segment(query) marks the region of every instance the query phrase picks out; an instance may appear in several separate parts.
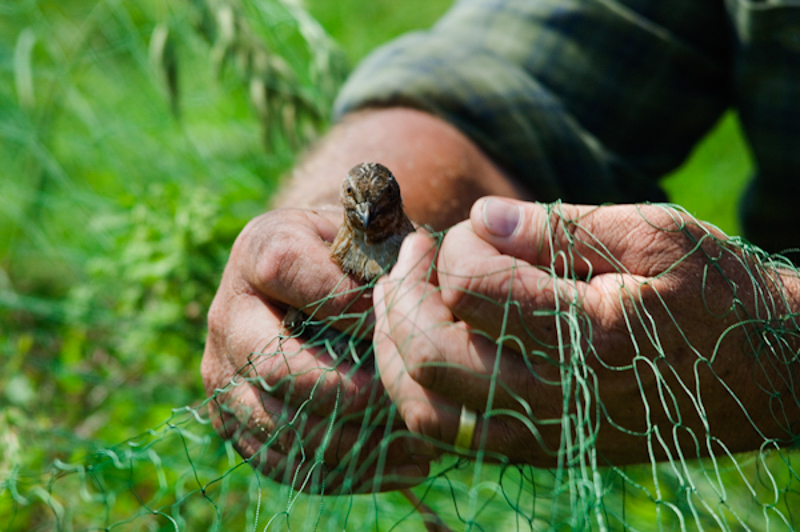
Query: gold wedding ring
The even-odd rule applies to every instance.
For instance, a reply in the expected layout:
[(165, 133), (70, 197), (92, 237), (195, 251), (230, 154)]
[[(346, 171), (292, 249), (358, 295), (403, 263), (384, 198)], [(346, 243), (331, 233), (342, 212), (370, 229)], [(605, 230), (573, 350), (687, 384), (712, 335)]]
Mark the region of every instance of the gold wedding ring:
[(457, 433), (453, 444), (456, 450), (467, 451), (471, 450), (476, 424), (477, 416), (476, 412), (467, 408), (466, 406), (462, 405)]

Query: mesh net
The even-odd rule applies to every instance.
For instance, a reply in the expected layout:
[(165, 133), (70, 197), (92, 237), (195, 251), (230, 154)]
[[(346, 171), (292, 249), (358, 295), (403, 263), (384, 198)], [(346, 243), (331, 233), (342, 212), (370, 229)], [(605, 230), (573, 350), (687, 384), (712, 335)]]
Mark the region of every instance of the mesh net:
[[(482, 416), (517, 419), (529, 431), (530, 457), (540, 454), (539, 443), (553, 456), (557, 467), (542, 469), (510, 463), (506, 457), (480, 447), (467, 458), (450, 455), (438, 462), (418, 493), (454, 529), (654, 529), (795, 529), (796, 479), (792, 465), (793, 417), (798, 400), (793, 390), (795, 326), (782, 292), (772, 291), (776, 272), (794, 276), (794, 268), (736, 240), (726, 239), (672, 206), (647, 207), (677, 223), (666, 228), (642, 215), (651, 227), (675, 233), (686, 249), (683, 257), (653, 278), (634, 286), (624, 280), (629, 273), (579, 221), (566, 219), (557, 204), (548, 205), (551, 265), (535, 268), (547, 274), (537, 282), (543, 290), (554, 286), (556, 308), (527, 314), (525, 302), (512, 299), (489, 301), (504, 312), (503, 331), (484, 334), (497, 340), (497, 356), (520, 356), (502, 349), (500, 345), (535, 345), (535, 349), (518, 348), (525, 354), (531, 386), (546, 386), (546, 393), (563, 398), (560, 417), (543, 417), (522, 393), (512, 396), (518, 407), (504, 410), (490, 393)], [(356, 419), (338, 413), (343, 409), (338, 403), (321, 424), (300, 407), (278, 411), (269, 403), (263, 408), (279, 418), (258, 453), (287, 453), (298, 469), (265, 468), (268, 474), (299, 491), (357, 492), (364, 475), (375, 475), (378, 483), (397, 480), (380, 473), (390, 444), (402, 434), (386, 428), (397, 415), (394, 405), (369, 407)], [(627, 310), (623, 329), (629, 349), (621, 357), (598, 351), (591, 319), (585, 309), (585, 284), (602, 274), (584, 268), (599, 256), (619, 274), (618, 297)], [(658, 282), (680, 268), (682, 261), (704, 263), (697, 289), (706, 303), (700, 316), (687, 316)], [(345, 375), (361, 365), (372, 372), (370, 357), (355, 365), (347, 353), (359, 350), (353, 341), (343, 358), (337, 348), (323, 332), (332, 322), (306, 319), (313, 332), (301, 331), (305, 347), (327, 348), (330, 359), (322, 356), (320, 385), (337, 364), (345, 364)], [(255, 354), (239, 377), (280, 397), (281, 382), (270, 382), (270, 360), (279, 357), (286, 363), (296, 354), (278, 338), (261, 353)], [(773, 419), (763, 420), (764, 411), (750, 412), (736, 390), (743, 389), (721, 357), (729, 357), (728, 336), (741, 355), (735, 363), (747, 366), (746, 381), (757, 383)], [(325, 464), (325, 450), (337, 446), (338, 428), (355, 422), (362, 432), (361, 445), (335, 450), (341, 461), (334, 467)], [(724, 333), (714, 338), (712, 348), (695, 342), (680, 327), (689, 318), (710, 327), (721, 319)], [(604, 404), (609, 379), (612, 385), (632, 387), (624, 407), (642, 418), (633, 424), (613, 405)], [(761, 433), (760, 451), (737, 454), (735, 433)], [(525, 325), (543, 317), (554, 326), (552, 339), (543, 339)], [(721, 266), (731, 260), (740, 267), (737, 283), (721, 275)], [(496, 365), (495, 371), (480, 376), (492, 380), (492, 390), (507, 388)], [(308, 403), (341, 400), (312, 392)], [(772, 426), (780, 427), (778, 439), (762, 436)], [(557, 242), (555, 234), (571, 234), (567, 247)], [(650, 464), (615, 467), (612, 463), (643, 461)], [(224, 401), (217, 400), (213, 408), (234, 412)], [(622, 447), (642, 459), (624, 457), (615, 448)], [(298, 401), (289, 391), (281, 400), (290, 405)], [(719, 307), (719, 294), (727, 289), (726, 307)], [(711, 419), (722, 407), (730, 412), (721, 419)], [(355, 328), (362, 326), (366, 316), (346, 316), (357, 319)], [(447, 452), (457, 453), (453, 447), (434, 441)], [(524, 277), (523, 272), (511, 271), (511, 279)], [(377, 434), (379, 445), (366, 445)], [(306, 452), (302, 440), (314, 443)], [(534, 268), (517, 262), (513, 268)], [(508, 275), (501, 270), (487, 275)], [(522, 330), (527, 338), (512, 332)]]
[[(259, 181), (265, 165), (277, 175), (292, 157), (287, 152), (313, 135), (342, 69), (323, 33), (295, 3), (189, 2), (182, 9), (143, 2), (141, 9), (109, 2), (75, 8), (84, 22), (80, 30), (57, 22), (68, 15), (42, 1), (0, 6), (5, 15), (27, 20), (4, 46), (2, 157), (10, 171), (40, 177), (31, 190), (14, 180), (4, 180), (2, 214), (14, 227), (0, 273), (0, 524), (3, 530), (419, 530), (425, 518), (399, 491), (376, 493), (373, 489), (404, 480), (404, 471), (388, 467), (393, 446), (411, 434), (398, 425), (399, 412), (381, 394), (370, 345), (350, 339), (371, 329), (370, 311), (322, 319), (314, 313), (320, 301), (301, 309), (306, 316), (250, 356), (227, 385), (205, 399), (196, 369), (204, 338), (202, 326), (228, 247), (242, 222), (262, 207), (241, 201), (241, 189), (268, 194)], [(795, 530), (800, 506), (795, 455), (797, 326), (776, 275), (797, 276), (793, 265), (698, 223), (674, 206), (651, 206), (639, 214), (648, 227), (675, 234), (682, 253), (646, 283), (631, 283), (624, 264), (588, 226), (553, 203), (544, 232), (548, 261), (535, 267), (519, 263), (485, 276), (512, 275), (508, 296), (486, 300), (504, 316), (499, 330), (475, 331), (495, 343), (498, 356), (525, 360), (525, 378), (562, 402), (558, 412), (541, 412), (524, 391), (509, 386), (495, 367), (479, 377), (491, 384), (482, 419), (512, 420), (525, 429), (532, 454), (546, 448), (547, 467), (522, 465), (489, 448), (480, 433), (470, 454), (434, 439), (428, 441), (444, 453), (412, 493), (452, 530)], [(226, 90), (242, 92), (263, 125), (261, 138), (277, 163), (254, 162), (246, 172), (240, 155), (229, 165), (211, 155), (197, 130), (161, 137), (116, 137), (117, 126), (98, 123), (92, 109), (119, 107), (110, 79), (140, 79), (143, 95), (133, 94), (130, 108), (142, 112), (163, 94), (191, 130), (192, 102), (207, 114), (209, 95), (176, 83), (181, 47), (206, 50), (188, 63), (241, 69), (221, 82)], [(610, 273), (627, 320), (616, 327), (628, 351), (609, 354), (586, 306), (586, 283)], [(130, 175), (132, 182), (121, 184), (119, 205), (100, 201), (92, 187), (79, 188), (69, 178), (84, 157), (102, 163), (87, 174)], [(694, 315), (672, 297), (667, 280), (674, 271), (698, 261), (697, 292), (703, 312)], [(534, 311), (511, 289), (533, 269), (554, 296), (552, 308)], [(258, 414), (237, 408), (236, 396), (248, 390), (267, 391), (261, 404), (271, 417), (256, 432), (234, 422)], [(640, 423), (633, 423), (608, 401), (608, 384), (629, 383), (628, 406)], [(318, 367), (286, 372), (302, 343), (318, 352)], [(361, 409), (351, 411), (346, 384), (357, 373), (365, 376)], [(687, 331), (724, 322), (712, 345), (698, 344)], [(146, 161), (161, 182), (137, 187), (135, 169)], [(760, 448), (744, 452), (737, 447), (739, 433), (759, 433)], [(274, 49), (294, 40), (313, 44), (300, 57)], [(76, 128), (68, 141), (48, 138), (58, 122)], [(82, 225), (91, 242), (79, 242), (60, 227)], [(617, 450), (634, 443), (641, 459), (621, 457)], [(732, 351), (744, 372), (723, 371)], [(119, 146), (133, 143), (143, 150), (138, 160)], [(109, 69), (108, 56), (129, 58), (119, 69)], [(18, 282), (21, 270), (38, 281), (32, 288)], [(148, 119), (145, 129), (166, 130), (161, 119)], [(207, 174), (228, 175), (223, 190)], [(132, 124), (144, 119), (124, 113), (119, 123)], [(351, 441), (340, 437), (345, 426), (358, 436)], [(64, 46), (66, 29), (81, 35)], [(299, 399), (293, 382), (312, 392)], [(741, 395), (756, 383), (756, 398)], [(223, 218), (232, 205), (240, 218)], [(541, 323), (553, 324), (548, 335), (541, 335)], [(271, 35), (272, 48), (255, 36)], [(222, 422), (220, 439), (211, 420)], [(586, 265), (605, 263), (602, 273)], [(446, 235), (433, 234), (437, 247)]]
[[(586, 318), (575, 270), (563, 266), (585, 258), (576, 250), (589, 243), (594, 252), (604, 255), (603, 247), (586, 233), (572, 232), (583, 241), (557, 250), (549, 267), (538, 267), (560, 291), (558, 308), (546, 315), (556, 326), (555, 344), (533, 337), (542, 349), (527, 353), (527, 359), (546, 358), (529, 364), (531, 378), (563, 398), (563, 414), (550, 420), (519, 395), (516, 411), (493, 407), (489, 396), (483, 418), (511, 416), (524, 420), (534, 439), (545, 441), (557, 464), (550, 469), (514, 464), (478, 444), (469, 457), (438, 441), (433, 443), (450, 452), (434, 464), (430, 477), (413, 491), (452, 529), (498, 530), (593, 529), (724, 529), (793, 530), (797, 525), (798, 479), (786, 441), (791, 440), (792, 424), (786, 414), (797, 400), (792, 388), (794, 353), (790, 348), (794, 325), (781, 323), (783, 301), (760, 291), (755, 306), (733, 299), (729, 311), (735, 318), (727, 331), (747, 330), (742, 347), (748, 378), (765, 384), (759, 392), (774, 399), (771, 409), (776, 425), (786, 428), (786, 439), (765, 438), (758, 452), (736, 453), (724, 435), (760, 429), (774, 421), (753, 418), (735, 391), (738, 385), (716, 371), (715, 355), (682, 338), (691, 354), (691, 373), (660, 340), (671, 336), (683, 317), (667, 305), (667, 294), (645, 300), (620, 284), (620, 299), (632, 302), (626, 325), (637, 355), (621, 366), (601, 357), (594, 347), (591, 320)], [(316, 333), (300, 332), (305, 346), (331, 351), (319, 354), (320, 366), (303, 371), (319, 381), (305, 400), (299, 402), (291, 384), (305, 375), (290, 372), (276, 382), (269, 369), (289, 363), (296, 354), (295, 330), (274, 338), (261, 352), (254, 353), (227, 387), (219, 390), (204, 403), (175, 409), (166, 421), (117, 445), (63, 443), (70, 452), (38, 473), (14, 467), (13, 455), (33, 452), (26, 435), (4, 428), (3, 514), (12, 529), (42, 528), (69, 529), (196, 529), (335, 530), (368, 527), (378, 530), (419, 530), (423, 518), (398, 493), (370, 494), (362, 483), (369, 476), (372, 488), (399, 480), (384, 466), (390, 445), (405, 432), (389, 428), (398, 412), (376, 395), (358, 415), (346, 414), (340, 390), (326, 385), (326, 376), (365, 371), (376, 376), (368, 347), (356, 364), (350, 354), (334, 353), (325, 328), (346, 317), (349, 330), (363, 326), (368, 314), (355, 313), (321, 321), (305, 318)], [(753, 287), (763, 287), (776, 268), (789, 268), (736, 241), (720, 241), (691, 222), (681, 226), (688, 242), (686, 260), (703, 250), (706, 238), (730, 257), (742, 265)], [(208, 410), (227, 419), (252, 415), (236, 408), (237, 389), (265, 390), (279, 401), (261, 403), (271, 417), (259, 436), (239, 427), (223, 444), (211, 429)], [(647, 413), (642, 427), (625, 426), (603, 402), (603, 371), (626, 373), (637, 384), (630, 409)], [(615, 440), (636, 439), (651, 459), (642, 465), (614, 466), (607, 462), (614, 459)], [(704, 412), (715, 410), (718, 397), (707, 396), (707, 389), (729, 394), (735, 409), (717, 432)], [(343, 447), (337, 436), (342, 426), (355, 424), (361, 433), (355, 445)], [(527, 320), (519, 300), (491, 302)], [(320, 403), (332, 404), (332, 414), (320, 419), (314, 413)], [(508, 331), (501, 343), (531, 343)], [(568, 225), (558, 214), (560, 205), (551, 205), (553, 224)], [(710, 259), (702, 282), (704, 291), (715, 264)], [(243, 461), (230, 442), (254, 454)], [(488, 374), (499, 390), (505, 384), (496, 372)], [(332, 448), (340, 461), (328, 466), (326, 455)], [(548, 425), (557, 427), (557, 439), (544, 437)], [(615, 432), (599, 446), (600, 432)], [(349, 341), (351, 351), (361, 349), (357, 341)], [(706, 308), (709, 315), (719, 319), (716, 309)], [(694, 445), (676, 446), (690, 437)]]

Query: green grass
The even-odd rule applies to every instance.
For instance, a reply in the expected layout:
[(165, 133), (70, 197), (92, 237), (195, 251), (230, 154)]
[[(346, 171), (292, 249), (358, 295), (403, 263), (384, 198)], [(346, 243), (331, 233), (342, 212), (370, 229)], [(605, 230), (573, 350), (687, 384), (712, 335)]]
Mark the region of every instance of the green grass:
[(433, 0), (428, 2), (417, 0), (400, 4), (390, 0), (383, 0), (372, 2), (362, 2), (355, 0), (346, 0), (335, 2), (324, 0), (312, 0), (306, 3), (310, 11), (341, 46), (353, 64), (365, 56), (378, 45), (385, 43), (406, 32), (430, 27), (445, 12), (452, 2), (448, 0)]
[[(396, 495), (352, 499), (346, 513), (337, 501), (301, 498), (256, 476), (183, 405), (199, 405), (204, 396), (198, 371), (205, 333), (205, 315), (233, 240), (246, 221), (262, 212), (284, 173), (295, 160), (292, 125), (279, 122), (269, 137), (248, 95), (251, 72), (237, 66), (235, 50), (227, 63), (213, 62), (214, 46), (205, 33), (209, 23), (191, 2), (113, 2), (24, 0), (0, 5), (0, 287), (0, 523), (11, 523), (11, 530), (49, 530), (59, 523), (97, 523), (97, 514), (109, 524), (132, 518), (121, 530), (170, 529), (169, 520), (144, 508), (159, 508), (185, 530), (213, 528), (224, 521), (224, 529), (253, 528), (253, 515), (287, 515), (304, 526), (320, 510), (334, 524), (344, 522), (357, 529), (360, 515), (372, 512), (386, 529), (409, 512)], [(674, 201), (734, 234), (737, 230), (733, 207), (750, 165), (733, 117), (728, 116), (679, 172), (664, 182)], [(313, 0), (308, 7), (354, 64), (375, 46), (407, 30), (429, 26), (450, 4), (444, 1), (372, 2)], [(317, 113), (332, 95), (313, 83), (307, 58), (328, 51), (324, 42), (306, 47), (289, 12), (270, 2), (247, 14), (259, 33), (296, 76), (291, 84), (270, 70), (264, 81), (275, 101)], [(169, 29), (168, 51), (153, 61), (149, 42), (157, 28)], [(450, 479), (469, 479), (469, 469), (433, 482), (441, 501), (452, 497)], [(487, 509), (487, 523), (516, 518)], [(337, 79), (335, 56), (331, 61), (331, 85)], [(165, 81), (170, 74), (177, 74), (177, 90)], [(411, 515), (402, 525), (412, 530), (418, 524)]]

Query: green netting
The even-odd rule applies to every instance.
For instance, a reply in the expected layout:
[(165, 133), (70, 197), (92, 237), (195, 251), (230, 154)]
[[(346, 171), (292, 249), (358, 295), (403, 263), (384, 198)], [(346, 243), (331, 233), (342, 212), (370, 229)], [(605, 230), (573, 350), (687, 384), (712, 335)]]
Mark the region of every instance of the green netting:
[[(248, 358), (230, 384), (205, 400), (198, 369), (204, 338), (203, 321), (231, 241), (245, 221), (262, 210), (261, 200), (292, 159), (290, 149), (312, 135), (335, 87), (341, 68), (326, 37), (298, 6), (291, 2), (89, 3), (52, 3), (31, 1), (0, 5), (11, 24), (1, 25), (3, 82), (0, 86), (0, 155), (8, 174), (26, 179), (2, 179), (2, 259), (0, 274), (0, 530), (420, 530), (423, 517), (399, 492), (365, 493), (361, 481), (368, 472), (378, 484), (398, 480), (385, 469), (389, 446), (407, 433), (385, 428), (399, 417), (373, 386), (366, 410), (348, 415), (342, 394), (322, 386), (323, 378), (373, 370), (369, 348), (332, 360), (320, 355), (320, 384), (304, 402), (296, 399), (291, 383), (315, 372), (272, 379), (271, 368), (294, 357), (299, 333), (309, 346), (329, 350), (332, 337), (288, 329)], [(618, 284), (619, 304), (628, 310), (618, 328), (635, 353), (620, 360), (604, 350), (584, 305), (584, 284), (601, 273), (587, 268), (586, 257), (604, 258), (612, 273), (629, 273), (581, 219), (571, 219), (560, 204), (549, 205), (542, 287), (555, 290), (554, 309), (535, 312), (511, 296), (490, 301), (506, 315), (496, 353), (526, 359), (528, 373), (544, 390), (564, 398), (560, 415), (544, 414), (515, 390), (516, 408), (496, 407), (496, 395), (510, 391), (494, 373), (488, 379), (496, 386), (481, 414), (486, 418), (517, 418), (535, 440), (542, 436), (556, 465), (544, 468), (512, 463), (480, 446), (470, 455), (453, 453), (450, 445), (433, 440), (445, 453), (414, 493), (453, 530), (794, 530), (800, 517), (795, 442), (797, 325), (774, 272), (797, 275), (791, 263), (699, 225), (688, 214), (670, 206), (642, 207), (641, 216), (652, 227), (673, 233), (683, 252), (648, 282)], [(259, 434), (229, 432), (227, 441), (211, 425), (211, 415), (248, 417), (226, 398), (244, 389), (266, 390), (279, 401), (265, 405), (276, 421)], [(738, 341), (748, 377), (771, 402), (767, 414), (748, 412), (740, 383), (720, 372), (717, 349), (728, 341)], [(707, 302), (701, 315), (690, 315), (659, 282), (692, 260), (700, 263), (697, 294)], [(610, 413), (603, 400), (608, 376), (635, 376), (630, 407), (644, 414), (636, 426)], [(255, 437), (253, 464), (288, 455), (297, 467), (258, 472), (230, 443), (246, 436)], [(638, 441), (650, 453), (641, 464), (613, 466), (614, 436)], [(701, 346), (680, 331), (705, 320), (728, 324), (718, 342)], [(369, 314), (351, 313), (332, 319), (316, 319), (313, 303), (302, 310), (323, 329), (346, 321), (348, 333), (368, 330)], [(741, 452), (730, 435), (769, 425), (784, 429), (763, 437), (760, 449)], [(335, 437), (343, 424), (357, 425), (364, 437), (346, 447)], [(730, 419), (707, 415), (720, 396), (729, 398)], [(252, 122), (247, 133), (230, 116), (247, 121), (251, 105), (263, 128)], [(180, 73), (216, 71), (220, 79), (196, 81)], [(120, 106), (119, 79), (137, 87)], [(315, 407), (332, 404), (333, 415), (317, 420)], [(519, 281), (530, 267), (518, 262), (510, 272)], [(535, 332), (543, 320), (554, 325), (547, 338)], [(341, 460), (331, 467), (322, 456), (331, 448)], [(599, 445), (598, 430), (613, 436)]]
[[(564, 398), (564, 415), (555, 419), (543, 419), (519, 397), (527, 424), (535, 435), (543, 423), (559, 423), (558, 467), (547, 469), (504, 463), (502, 456), (478, 451), (468, 458), (448, 455), (435, 464), (429, 479), (414, 491), (453, 529), (502, 530), (592, 529), (597, 530), (690, 530), (715, 529), (792, 530), (797, 526), (798, 480), (791, 451), (774, 439), (764, 438), (760, 451), (736, 454), (714, 430), (699, 430), (686, 420), (697, 414), (702, 421), (706, 404), (697, 373), (684, 374), (673, 364), (674, 354), (663, 351), (658, 342), (679, 319), (668, 306), (648, 308), (632, 290), (620, 290), (620, 296), (638, 310), (628, 313), (628, 326), (641, 354), (622, 367), (602, 360), (591, 344), (592, 328), (581, 307), (578, 291), (559, 294), (563, 305), (547, 316), (558, 326), (557, 342), (528, 357), (548, 357), (547, 364), (558, 369), (559, 380), (540, 379)], [(251, 357), (229, 386), (204, 403), (176, 409), (163, 424), (117, 445), (67, 443), (70, 453), (38, 471), (22, 470), (7, 453), (3, 481), (3, 513), (13, 529), (52, 528), (61, 530), (112, 529), (251, 529), (334, 530), (367, 527), (378, 530), (415, 530), (422, 520), (398, 494), (356, 494), (366, 469), (375, 468), (377, 482), (388, 481), (381, 473), (387, 447), (400, 433), (385, 428), (396, 414), (393, 407), (372, 406), (356, 418), (335, 413), (317, 424), (313, 415), (315, 401), (338, 401), (341, 397), (313, 393), (300, 405), (290, 398), (293, 375), (274, 383), (265, 369), (274, 358), (289, 362), (295, 353), (285, 347), (288, 332)], [(214, 411), (247, 416), (225, 401), (226, 393), (250, 385), (297, 406), (281, 410), (265, 403), (275, 422), (257, 444), (256, 463), (266, 463), (271, 452), (285, 455), (299, 467), (267, 471), (266, 478), (257, 472), (226, 443), (222, 445), (209, 425), (207, 405)], [(777, 330), (771, 313), (784, 303), (761, 292), (757, 306), (759, 316), (743, 315), (745, 304), (734, 299), (729, 311), (737, 316), (731, 329), (750, 328), (743, 348), (751, 360), (754, 379), (768, 367), (774, 379), (792, 383), (794, 357), (786, 340), (795, 327)], [(646, 424), (643, 431), (621, 425), (605, 413), (598, 373), (605, 369), (638, 374), (641, 383), (649, 374), (660, 382), (658, 400), (640, 388), (641, 402), (654, 412), (662, 408), (670, 413), (669, 422)], [(610, 466), (594, 440), (602, 427), (643, 440), (655, 460), (643, 465)], [(754, 286), (761, 286), (776, 266), (756, 250), (728, 240), (719, 248), (745, 266)], [(325, 464), (324, 449), (338, 444), (334, 434), (341, 423), (360, 423), (365, 445), (337, 450), (341, 462), (334, 468)], [(577, 243), (553, 254), (553, 266), (542, 268), (567, 291), (580, 285), (572, 271), (561, 266), (581, 259)], [(4, 438), (6, 452), (22, 455), (33, 451), (27, 440), (38, 435), (17, 433), (7, 411)], [(796, 401), (796, 396), (781, 385), (761, 391), (776, 398), (775, 417), (780, 418), (782, 403)], [(688, 261), (712, 235), (697, 236), (696, 225), (685, 230)], [(695, 365), (714, 367), (714, 353), (691, 352)], [(321, 357), (322, 378), (340, 363), (357, 369), (346, 357), (328, 363)], [(517, 301), (497, 301), (499, 305), (526, 318)], [(573, 234), (602, 255), (603, 246), (577, 231)], [(689, 434), (695, 444), (678, 451), (675, 440)], [(483, 416), (521, 415), (488, 406)], [(677, 396), (690, 396), (692, 409), (678, 408)], [(557, 203), (552, 206), (554, 225), (562, 224)], [(366, 443), (376, 432), (382, 441), (371, 449)], [(532, 375), (544, 373), (537, 362), (529, 365)], [(308, 339), (306, 344), (326, 347), (325, 340)], [(736, 385), (714, 375), (726, 390)], [(303, 444), (320, 436), (320, 446)], [(368, 353), (362, 363), (373, 372)], [(662, 311), (676, 319), (671, 322), (660, 317)], [(521, 340), (506, 333), (506, 343)], [(660, 305), (664, 297), (647, 300)], [(229, 434), (235, 441), (243, 434)]]

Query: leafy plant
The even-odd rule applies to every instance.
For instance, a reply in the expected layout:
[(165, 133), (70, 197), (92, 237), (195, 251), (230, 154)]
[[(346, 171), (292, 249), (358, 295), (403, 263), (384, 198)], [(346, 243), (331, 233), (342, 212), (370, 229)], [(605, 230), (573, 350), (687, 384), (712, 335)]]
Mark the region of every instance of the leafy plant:
[[(0, 8), (8, 18), (0, 27), (0, 160), (7, 177), (0, 181), (0, 521), (17, 529), (82, 527), (94, 520), (91, 501), (100, 501), (117, 520), (142, 511), (141, 500), (114, 505), (118, 490), (110, 479), (141, 460), (159, 461), (161, 473), (149, 478), (146, 465), (121, 484), (123, 491), (145, 489), (164, 474), (170, 488), (187, 465), (172, 446), (140, 453), (141, 434), (163, 446), (175, 432), (164, 420), (181, 425), (181, 406), (203, 402), (199, 365), (205, 337), (205, 316), (234, 238), (246, 221), (260, 213), (283, 171), (293, 162), (295, 151), (327, 123), (325, 110), (344, 72), (342, 54), (300, 6), (290, 2), (217, 1), (168, 4), (155, 0), (129, 4), (102, 1), (57, 3), (33, 0)], [(201, 441), (212, 470), (231, 459), (208, 426), (202, 425)]]

